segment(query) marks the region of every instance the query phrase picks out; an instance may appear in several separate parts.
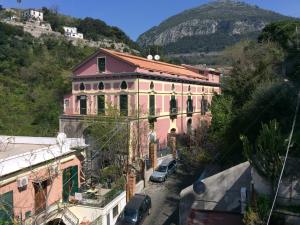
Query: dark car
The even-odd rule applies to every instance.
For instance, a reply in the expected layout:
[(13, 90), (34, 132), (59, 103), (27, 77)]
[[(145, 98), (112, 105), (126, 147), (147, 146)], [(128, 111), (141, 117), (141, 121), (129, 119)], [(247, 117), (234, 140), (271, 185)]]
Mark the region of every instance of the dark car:
[(146, 216), (150, 214), (151, 208), (151, 199), (148, 195), (142, 194), (135, 194), (126, 205), (124, 209), (119, 216), (117, 220), (116, 225), (141, 225), (144, 220)]

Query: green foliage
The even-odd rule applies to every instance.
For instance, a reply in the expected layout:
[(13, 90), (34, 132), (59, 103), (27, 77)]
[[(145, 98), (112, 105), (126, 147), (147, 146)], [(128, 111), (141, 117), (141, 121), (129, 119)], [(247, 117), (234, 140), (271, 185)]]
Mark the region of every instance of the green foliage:
[(2, 134), (15, 135), (31, 135), (54, 136), (58, 130), (58, 118), (62, 111), (62, 105), (63, 95), (69, 92), (71, 84), (68, 78), (72, 67), (94, 51), (94, 49), (85, 47), (76, 47), (63, 39), (47, 36), (36, 39), (28, 34), (23, 32), (21, 28), (15, 27), (5, 24), (0, 23), (0, 104), (4, 107), (0, 107), (0, 131)]
[(250, 99), (253, 92), (259, 84), (270, 81), (275, 81), (279, 79), (280, 70), (281, 68), (280, 66), (283, 60), (283, 54), (280, 48), (278, 48), (275, 44), (271, 43), (263, 43), (261, 44), (253, 42), (245, 42), (237, 46), (242, 49), (240, 51), (232, 52), (233, 54), (228, 58), (232, 58), (233, 62), (233, 68), (229, 76), (224, 79), (223, 89), (225, 94), (232, 96), (234, 105), (239, 108), (243, 106), (244, 103)]
[[(243, 219), (243, 221), (245, 224), (246, 225), (263, 225), (266, 223), (268, 216), (269, 211), (271, 206), (271, 201), (268, 197), (260, 195), (257, 200), (252, 206), (248, 207)], [(271, 224), (275, 224), (273, 223), (271, 222)]]
[(282, 162), (281, 157), (285, 151), (284, 139), (280, 131), (279, 126), (277, 121), (274, 120), (269, 122), (269, 124), (263, 124), (260, 132), (254, 145), (250, 143), (248, 138), (244, 136), (240, 136), (243, 143), (244, 149), (244, 153), (249, 161), (260, 174), (266, 178), (271, 182), (273, 188), (275, 188), (275, 185), (277, 182), (278, 177), (282, 168)]
[(289, 20), (285, 21), (273, 23), (265, 27), (262, 33), (259, 38), (260, 41), (272, 41), (278, 43), (284, 50), (286, 55), (283, 67), (285, 72), (285, 75), (299, 87), (300, 85), (300, 27), (300, 21), (296, 20)]
[(210, 132), (214, 135), (214, 139), (216, 140), (220, 140), (224, 139), (224, 138), (226, 131), (229, 127), (232, 121), (234, 116), (233, 113), (234, 109), (232, 107), (233, 102), (233, 98), (231, 96), (221, 95), (217, 95), (213, 97), (213, 98), (211, 106), (211, 112), (213, 116), (211, 124)]
[(85, 39), (97, 41), (107, 38), (120, 42), (127, 44), (130, 47), (134, 49), (139, 49), (139, 46), (126, 35), (122, 30), (117, 27), (107, 25), (104, 21), (87, 17), (83, 19), (80, 19), (68, 16), (63, 15), (58, 13), (57, 10), (51, 10), (44, 7), (43, 9), (44, 15), (44, 20), (50, 23), (53, 30), (59, 32), (63, 33), (63, 26), (77, 27), (79, 32), (83, 33)]

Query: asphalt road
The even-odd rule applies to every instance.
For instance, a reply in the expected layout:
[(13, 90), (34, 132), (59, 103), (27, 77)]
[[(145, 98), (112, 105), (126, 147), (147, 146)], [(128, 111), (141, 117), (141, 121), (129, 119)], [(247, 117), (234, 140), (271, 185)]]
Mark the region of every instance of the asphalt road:
[(179, 163), (178, 164), (177, 172), (169, 177), (165, 183), (157, 183), (149, 182), (147, 187), (143, 191), (150, 196), (152, 200), (152, 208), (151, 213), (144, 221), (143, 225), (161, 225), (178, 224), (179, 214), (178, 208), (179, 198), (180, 191), (186, 187), (192, 184), (202, 172), (200, 169), (196, 171), (192, 171), (189, 169), (184, 169), (184, 166)]

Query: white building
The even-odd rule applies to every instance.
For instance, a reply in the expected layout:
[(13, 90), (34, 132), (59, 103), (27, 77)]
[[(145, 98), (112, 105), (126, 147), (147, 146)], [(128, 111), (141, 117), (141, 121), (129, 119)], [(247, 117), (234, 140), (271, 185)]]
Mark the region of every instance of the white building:
[(22, 17), (28, 19), (34, 19), (36, 20), (43, 21), (43, 12), (41, 10), (31, 9), (27, 9), (28, 10), (24, 10), (22, 13)]
[(77, 28), (75, 27), (69, 27), (65, 26), (63, 27), (65, 34), (65, 36), (73, 38), (83, 39), (83, 35), (82, 33), (78, 33), (77, 30)]

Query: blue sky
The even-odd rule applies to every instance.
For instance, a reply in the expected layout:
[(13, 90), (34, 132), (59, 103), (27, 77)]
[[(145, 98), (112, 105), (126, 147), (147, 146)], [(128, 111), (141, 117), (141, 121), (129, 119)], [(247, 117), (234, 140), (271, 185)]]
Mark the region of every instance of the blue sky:
[[(107, 24), (117, 26), (124, 31), (134, 40), (141, 34), (153, 26), (157, 25), (163, 20), (184, 10), (209, 2), (209, 0), (107, 0), (109, 1), (101, 0), (22, 0), (22, 4), (18, 4), (16, 0), (0, 0), (0, 3), (5, 7), (18, 7), (23, 8), (34, 7), (38, 8), (44, 6), (49, 7), (58, 6), (59, 12), (64, 14), (82, 18), (89, 16), (89, 17), (98, 18), (106, 22)], [(262, 8), (273, 10), (282, 14), (296, 17), (300, 17), (300, 0), (244, 0), (248, 3), (260, 6)]]

